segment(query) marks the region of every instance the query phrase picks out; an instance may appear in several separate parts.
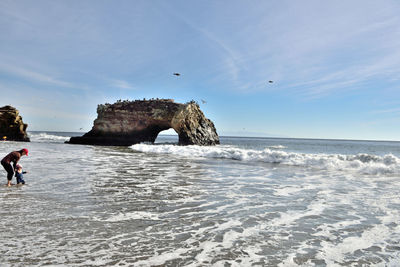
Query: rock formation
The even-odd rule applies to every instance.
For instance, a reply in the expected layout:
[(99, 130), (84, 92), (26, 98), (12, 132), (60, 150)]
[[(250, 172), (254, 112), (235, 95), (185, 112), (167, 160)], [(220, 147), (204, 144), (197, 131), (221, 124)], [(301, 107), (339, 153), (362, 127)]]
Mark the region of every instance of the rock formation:
[(23, 123), (22, 117), (19, 114), (18, 110), (11, 106), (0, 107), (0, 140), (17, 141), (24, 141), (29, 142), (30, 140), (27, 134), (26, 130), (28, 125)]
[(198, 104), (193, 101), (185, 104), (176, 103), (170, 99), (151, 100), (119, 101), (113, 104), (98, 105), (97, 111), (98, 115), (91, 130), (87, 133), (80, 137), (72, 137), (69, 142), (75, 144), (112, 145), (118, 145), (127, 146), (138, 143), (145, 142), (154, 142), (161, 131), (173, 128), (177, 133), (179, 137), (179, 144), (184, 145), (212, 145), (219, 144), (219, 138), (213, 123), (205, 117)]

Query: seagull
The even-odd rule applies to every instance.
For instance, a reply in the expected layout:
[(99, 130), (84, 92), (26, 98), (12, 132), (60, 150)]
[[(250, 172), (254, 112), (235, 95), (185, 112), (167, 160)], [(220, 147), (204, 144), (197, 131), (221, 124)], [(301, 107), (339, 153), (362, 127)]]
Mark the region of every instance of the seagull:
[(173, 75), (178, 76), (182, 75), (179, 73), (173, 73)]

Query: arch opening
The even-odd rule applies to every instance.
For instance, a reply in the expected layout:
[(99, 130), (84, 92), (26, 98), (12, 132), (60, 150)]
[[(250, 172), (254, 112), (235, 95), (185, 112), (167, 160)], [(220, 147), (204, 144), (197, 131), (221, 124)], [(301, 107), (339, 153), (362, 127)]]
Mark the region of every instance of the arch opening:
[(159, 132), (154, 143), (157, 144), (178, 144), (179, 142), (179, 137), (177, 133), (173, 128), (169, 128), (169, 129)]

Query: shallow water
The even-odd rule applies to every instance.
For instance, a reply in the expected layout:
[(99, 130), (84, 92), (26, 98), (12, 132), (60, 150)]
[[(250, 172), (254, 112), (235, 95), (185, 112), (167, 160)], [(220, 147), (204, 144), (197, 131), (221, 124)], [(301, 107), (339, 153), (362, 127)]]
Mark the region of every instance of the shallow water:
[(399, 197), (400, 179), (399, 142), (375, 142), (281, 139), (221, 138), (222, 145), (215, 147), (181, 147), (165, 143), (175, 141), (168, 137), (159, 138), (156, 145), (137, 145), (130, 147), (101, 147), (64, 144), (60, 133), (43, 134), (33, 133), (29, 144), (10, 142), (0, 143), (0, 156), (24, 146), (29, 147), (30, 155), (20, 160), (27, 173), (24, 177), (27, 185), (19, 187), (0, 187), (0, 260), (4, 266), (66, 265), (83, 266), (275, 266), (400, 266), (400, 202)]

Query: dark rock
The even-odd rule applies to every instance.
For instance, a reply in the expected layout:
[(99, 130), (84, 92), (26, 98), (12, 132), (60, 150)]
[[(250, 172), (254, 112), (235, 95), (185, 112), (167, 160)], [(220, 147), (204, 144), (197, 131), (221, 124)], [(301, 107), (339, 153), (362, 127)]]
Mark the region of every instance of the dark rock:
[(161, 131), (172, 128), (178, 133), (180, 145), (212, 145), (219, 144), (219, 139), (214, 124), (204, 116), (197, 103), (193, 101), (186, 104), (175, 103), (172, 99), (158, 99), (153, 100), (119, 101), (113, 104), (109, 104), (99, 105), (97, 109), (98, 116), (91, 130), (87, 133), (80, 137), (72, 137), (69, 142), (73, 144), (112, 145), (116, 145), (127, 146), (143, 142), (154, 142)]
[(11, 106), (0, 107), (0, 141), (4, 138), (9, 141), (22, 141), (29, 142), (30, 140), (28, 136), (26, 130), (29, 124), (24, 124), (22, 118), (19, 114), (19, 111), (15, 108)]

